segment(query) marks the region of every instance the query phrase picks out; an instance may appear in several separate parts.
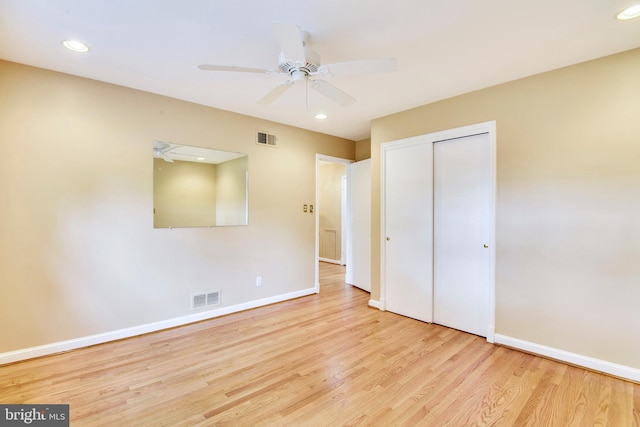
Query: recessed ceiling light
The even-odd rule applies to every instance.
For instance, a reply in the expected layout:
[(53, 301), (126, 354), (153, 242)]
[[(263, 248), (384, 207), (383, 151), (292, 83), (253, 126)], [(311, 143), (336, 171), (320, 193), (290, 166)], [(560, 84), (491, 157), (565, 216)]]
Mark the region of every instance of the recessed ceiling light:
[(63, 46), (64, 46), (69, 49), (78, 52), (87, 52), (89, 51), (89, 47), (83, 43), (78, 41), (72, 40), (66, 40), (62, 42)]
[(205, 157), (197, 157), (197, 160), (201, 161), (205, 160)]
[(629, 7), (621, 12), (617, 15), (617, 19), (622, 20), (626, 20), (635, 18), (639, 16), (640, 16), (640, 5), (637, 5)]
[(319, 120), (323, 120), (327, 118), (328, 116), (326, 114), (322, 113), (319, 113), (315, 115), (315, 118)]

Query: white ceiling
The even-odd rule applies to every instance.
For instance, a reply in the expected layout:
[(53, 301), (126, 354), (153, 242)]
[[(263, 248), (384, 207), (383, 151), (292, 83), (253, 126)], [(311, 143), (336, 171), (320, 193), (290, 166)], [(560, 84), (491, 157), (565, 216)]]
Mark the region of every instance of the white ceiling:
[[(297, 0), (0, 0), (0, 58), (8, 60), (104, 81), (355, 140), (369, 138), (372, 119), (492, 85), (614, 53), (640, 47), (640, 19), (619, 22), (614, 16), (635, 0)], [(330, 78), (326, 80), (356, 98), (357, 102), (345, 108), (335, 105), (316, 92), (310, 91), (306, 110), (304, 85), (296, 86), (270, 105), (260, 105), (255, 102), (287, 76), (203, 71), (196, 69), (202, 63), (267, 68), (277, 68), (279, 52), (271, 21), (296, 23), (312, 37), (307, 45), (319, 53), (324, 63), (375, 58), (396, 57), (399, 65), (396, 73)], [(83, 55), (64, 49), (60, 41), (74, 38), (89, 44), (91, 51)], [(330, 118), (318, 122), (313, 115), (321, 109)]]

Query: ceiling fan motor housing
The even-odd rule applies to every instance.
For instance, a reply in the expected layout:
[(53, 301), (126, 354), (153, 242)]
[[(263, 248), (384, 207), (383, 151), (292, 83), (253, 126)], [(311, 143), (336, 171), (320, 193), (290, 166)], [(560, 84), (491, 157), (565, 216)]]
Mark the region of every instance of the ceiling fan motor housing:
[(279, 55), (279, 68), (281, 71), (290, 75), (293, 81), (299, 80), (317, 72), (320, 65), (320, 57), (316, 52), (304, 47), (305, 57), (305, 62), (293, 61), (287, 59), (281, 51)]

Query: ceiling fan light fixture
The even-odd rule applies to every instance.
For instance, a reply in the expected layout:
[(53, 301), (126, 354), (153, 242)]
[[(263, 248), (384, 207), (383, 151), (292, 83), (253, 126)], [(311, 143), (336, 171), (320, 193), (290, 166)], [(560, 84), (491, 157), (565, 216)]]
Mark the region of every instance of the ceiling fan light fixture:
[(89, 47), (85, 44), (79, 41), (75, 40), (64, 40), (66, 41), (62, 41), (62, 45), (68, 49), (73, 51), (78, 52), (84, 53), (89, 51)]
[(323, 120), (327, 119), (328, 116), (324, 113), (317, 113), (315, 116), (315, 118), (319, 120)]
[(618, 21), (619, 20), (627, 20), (635, 18), (640, 16), (640, 4), (639, 4), (627, 8), (619, 13), (617, 16)]

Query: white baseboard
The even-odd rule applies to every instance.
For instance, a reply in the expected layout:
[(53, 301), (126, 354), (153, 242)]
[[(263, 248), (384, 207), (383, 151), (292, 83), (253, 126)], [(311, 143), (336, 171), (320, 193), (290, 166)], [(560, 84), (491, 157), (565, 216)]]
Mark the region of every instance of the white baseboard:
[(368, 303), (368, 306), (382, 310), (381, 309), (381, 305), (380, 301), (376, 300), (370, 299)]
[(488, 328), (486, 338), (488, 343), (494, 343), (495, 341), (495, 327), (490, 325)]
[(614, 363), (550, 347), (522, 340), (499, 334), (495, 334), (495, 343), (527, 352), (543, 356), (596, 371), (602, 372), (614, 376), (636, 382), (640, 382), (640, 369)]
[(57, 353), (131, 337), (187, 324), (263, 306), (317, 293), (315, 287), (298, 291), (226, 307), (196, 313), (176, 318), (146, 324), (99, 334), (62, 341), (13, 351), (0, 353), (0, 365)]

